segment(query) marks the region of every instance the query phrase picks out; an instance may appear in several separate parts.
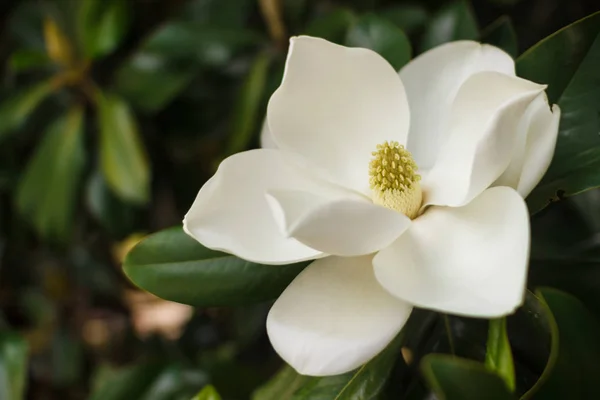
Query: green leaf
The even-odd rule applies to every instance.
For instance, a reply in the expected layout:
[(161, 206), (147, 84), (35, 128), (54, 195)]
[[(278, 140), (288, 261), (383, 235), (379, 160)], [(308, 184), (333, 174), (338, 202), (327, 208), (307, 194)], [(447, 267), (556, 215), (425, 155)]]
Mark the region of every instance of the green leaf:
[(193, 22), (173, 22), (166, 25), (158, 31), (145, 42), (142, 48), (146, 52), (164, 57), (170, 60), (174, 60), (195, 62), (198, 67), (202, 65), (216, 67), (222, 67), (233, 57), (234, 53), (249, 46), (259, 44), (261, 37), (250, 31), (238, 28), (225, 28), (213, 25), (204, 25)]
[(493, 45), (502, 49), (512, 56), (513, 58), (517, 56), (518, 50), (518, 42), (516, 33), (513, 25), (509, 17), (505, 16), (501, 16), (482, 31), (481, 40), (483, 43), (487, 43)]
[(551, 352), (546, 369), (536, 384), (523, 398), (558, 399), (572, 398), (577, 399), (591, 399), (600, 397), (600, 389), (597, 384), (597, 378), (600, 373), (600, 367), (598, 363), (600, 356), (600, 324), (579, 300), (568, 294), (558, 290), (549, 288), (543, 288), (536, 291), (538, 295), (547, 305), (553, 317), (553, 332)]
[(11, 54), (8, 63), (11, 70), (17, 73), (45, 67), (50, 65), (52, 61), (48, 58), (47, 53), (37, 50), (20, 49)]
[(28, 164), (17, 190), (16, 203), (20, 213), (34, 225), (38, 233), (46, 238), (62, 241), (66, 240), (71, 232), (73, 215), (76, 205), (77, 194), (80, 180), (85, 164), (85, 154), (83, 132), (83, 109), (74, 107), (68, 114), (62, 117), (53, 124), (49, 128)]
[(515, 399), (506, 386), (504, 381), (497, 375), (487, 370), (483, 364), (470, 360), (447, 355), (435, 354), (430, 354), (421, 361), (421, 369), (428, 384), (438, 398), (446, 400), (496, 400)]
[(240, 51), (260, 42), (260, 36), (242, 29), (217, 25), (210, 21), (200, 22), (173, 21), (165, 25), (145, 41), (137, 52), (116, 71), (116, 90), (126, 98), (135, 106), (147, 112), (155, 112), (166, 106), (170, 102), (203, 70), (210, 67), (224, 67), (229, 63), (232, 57)]
[(78, 382), (83, 378), (84, 364), (84, 354), (82, 342), (64, 328), (58, 328), (54, 333), (51, 346), (51, 378), (54, 385), (58, 386), (67, 387), (73, 385)]
[(15, 333), (7, 332), (0, 332), (0, 399), (7, 400), (24, 400), (27, 375), (28, 349), (28, 344), (21, 336)]
[(326, 377), (311, 378), (291, 399), (295, 400), (365, 400), (378, 398), (385, 386), (392, 369), (400, 353), (400, 349), (405, 335), (401, 332), (382, 352), (373, 359), (355, 371), (341, 375)]
[(421, 52), (425, 51), (447, 42), (459, 40), (476, 40), (479, 36), (477, 23), (469, 5), (466, 0), (458, 0), (447, 5), (435, 14), (431, 19), (424, 33), (420, 48)]
[(77, 19), (79, 35), (84, 55), (89, 58), (93, 59), (101, 57), (110, 53), (119, 45), (125, 34), (128, 26), (129, 18), (127, 11), (127, 0), (82, 0), (79, 5), (79, 11)]
[(233, 122), (233, 128), (230, 137), (225, 156), (226, 156), (248, 149), (254, 134), (257, 132), (259, 119), (264, 113), (261, 107), (267, 79), (267, 75), (271, 59), (267, 53), (260, 53), (255, 59), (245, 80), (234, 111)]
[(428, 13), (425, 7), (419, 4), (402, 4), (400, 5), (392, 6), (379, 13), (380, 16), (388, 20), (394, 24), (404, 32), (409, 35), (417, 32), (424, 27), (429, 17)]
[(312, 378), (299, 374), (292, 368), (288, 365), (284, 365), (276, 375), (271, 378), (268, 382), (257, 389), (252, 396), (252, 400), (290, 400), (296, 391)]
[(544, 178), (528, 197), (528, 204), (532, 212), (536, 212), (554, 200), (600, 186), (600, 139), (600, 70), (598, 66), (600, 62), (600, 11), (566, 27), (539, 42), (520, 56), (516, 63), (517, 73), (520, 77), (548, 85), (547, 93), (550, 103), (557, 103), (561, 109), (561, 117), (558, 140), (553, 160)]
[(155, 379), (153, 383), (147, 388), (143, 396), (135, 397), (139, 400), (161, 400), (184, 399), (188, 399), (197, 392), (197, 388), (206, 385), (208, 377), (206, 373), (197, 370), (185, 368), (178, 364), (173, 364), (167, 366)]
[(86, 202), (88, 209), (95, 219), (114, 237), (120, 238), (133, 231), (137, 215), (139, 210), (132, 205), (124, 202), (115, 196), (109, 188), (100, 170), (96, 169), (91, 175), (88, 180), (86, 188)]
[(158, 55), (140, 52), (136, 54), (116, 72), (116, 90), (136, 107), (146, 112), (155, 112), (163, 108), (185, 88), (200, 71), (194, 64), (185, 65), (174, 63)]
[(0, 142), (4, 139), (11, 133), (19, 128), (24, 123), (27, 118), (39, 104), (43, 100), (52, 92), (54, 86), (52, 81), (46, 81), (32, 86), (17, 93), (0, 104)]
[(241, 305), (268, 300), (276, 298), (304, 267), (306, 263), (278, 266), (263, 265), (245, 261), (234, 256), (206, 248), (184, 233), (180, 226), (159, 232), (149, 236), (132, 249), (126, 258), (123, 266), (125, 274), (139, 287), (165, 299), (199, 307), (216, 306)]
[(340, 44), (343, 44), (348, 30), (355, 20), (356, 18), (355, 14), (350, 10), (345, 8), (338, 8), (328, 13), (313, 19), (308, 25), (305, 30), (306, 35), (323, 38), (332, 42)]
[(109, 94), (105, 95), (97, 95), (100, 131), (100, 156), (103, 175), (109, 186), (117, 196), (128, 202), (136, 204), (143, 204), (148, 201), (149, 193), (150, 168), (144, 147), (139, 135), (134, 117), (126, 103), (117, 96)]
[(397, 70), (410, 61), (411, 55), (411, 48), (409, 40), (404, 33), (390, 22), (373, 14), (367, 14), (356, 22), (352, 28), (348, 31), (346, 42), (346, 46), (368, 48), (377, 52), (382, 56)]
[(146, 392), (148, 388), (164, 368), (164, 365), (154, 364), (143, 364), (138, 366), (128, 367), (116, 372), (114, 376), (108, 380), (90, 395), (89, 400), (125, 400), (140, 399)]
[(221, 400), (220, 396), (216, 390), (212, 385), (207, 385), (191, 400)]
[(512, 353), (506, 327), (506, 318), (490, 319), (486, 353), (485, 366), (499, 375), (503, 379), (510, 390), (514, 392), (515, 388), (515, 374)]

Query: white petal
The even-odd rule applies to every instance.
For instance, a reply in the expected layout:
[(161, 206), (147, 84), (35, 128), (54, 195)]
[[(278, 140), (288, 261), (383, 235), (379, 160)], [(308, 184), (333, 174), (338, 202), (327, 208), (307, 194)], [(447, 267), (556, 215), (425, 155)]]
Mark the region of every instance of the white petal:
[(452, 107), (452, 113), (449, 126), (449, 137), (442, 148), (434, 165), (422, 182), (425, 204), (456, 206), (465, 205), (493, 183), (508, 168), (518, 134), (518, 125), (531, 103), (546, 87), (523, 79), (494, 72), (481, 72), (470, 77), (461, 87)]
[(531, 192), (540, 181), (546, 172), (552, 160), (556, 145), (559, 128), (559, 124), (561, 112), (559, 106), (554, 104), (550, 112), (547, 106), (534, 117), (528, 136), (525, 157), (522, 171), (517, 189), (520, 194), (525, 197)]
[(450, 113), (450, 109), (461, 85), (473, 74), (484, 71), (495, 71), (515, 76), (514, 63), (510, 56), (503, 51), (495, 47), (470, 41), (458, 41), (448, 43), (427, 51), (404, 66), (400, 72), (400, 76), (405, 87), (411, 112), (411, 122), (408, 143), (408, 148), (412, 153), (420, 169), (425, 170), (431, 168), (439, 150), (447, 136)]
[(459, 208), (432, 207), (411, 223), (411, 227), (393, 244), (376, 255), (373, 262), (377, 279), (390, 293), (416, 306), (449, 313), (477, 317), (496, 317), (510, 314), (521, 304), (525, 289), (529, 246), (529, 221), (527, 208), (521, 196), (509, 187), (496, 187), (487, 190), (467, 205)]
[(329, 184), (322, 183), (287, 162), (286, 155), (278, 150), (268, 149), (260, 149), (237, 154), (230, 157), (223, 161), (215, 175), (202, 187), (183, 221), (185, 231), (205, 246), (210, 248), (228, 252), (247, 260), (271, 264), (282, 264), (319, 257), (322, 253), (306, 246), (291, 238), (284, 237), (276, 224), (269, 206), (265, 198), (265, 193), (271, 189), (293, 188), (310, 191), (329, 193)]
[(402, 144), (406, 143), (409, 123), (408, 105), (402, 83), (393, 68), (378, 54), (368, 49), (348, 48), (315, 38), (307, 37), (292, 38), (282, 84), (270, 99), (267, 115), (270, 129), (279, 148), (295, 152), (301, 156), (304, 162), (318, 168), (326, 179), (367, 194), (369, 190), (368, 165), (377, 144), (387, 141), (397, 141)]
[(388, 246), (410, 226), (410, 219), (404, 215), (390, 209), (373, 204), (370, 200), (356, 195), (352, 196), (334, 198), (302, 191), (287, 190), (269, 191), (267, 197), (272, 207), (277, 221), (285, 236), (294, 238), (308, 246), (328, 254), (343, 256), (355, 256), (369, 254)]
[(277, 147), (274, 140), (269, 128), (267, 119), (265, 118), (263, 122), (260, 139), (261, 148), (270, 149), (276, 149)]
[(494, 182), (493, 186), (509, 186), (515, 188), (525, 198), (542, 178), (549, 166), (553, 155), (557, 139), (560, 116), (560, 110), (557, 104), (550, 109), (546, 95), (542, 93), (531, 103), (520, 123), (518, 129), (518, 136), (512, 154), (512, 158), (506, 171)]
[(371, 263), (372, 256), (345, 258), (332, 256), (314, 262), (293, 281), (274, 304), (267, 318), (267, 330), (273, 347), (282, 358), (301, 374), (319, 376), (340, 374), (354, 369), (367, 362), (385, 348), (403, 327), (412, 309), (410, 305), (393, 297), (383, 289), (375, 279)]

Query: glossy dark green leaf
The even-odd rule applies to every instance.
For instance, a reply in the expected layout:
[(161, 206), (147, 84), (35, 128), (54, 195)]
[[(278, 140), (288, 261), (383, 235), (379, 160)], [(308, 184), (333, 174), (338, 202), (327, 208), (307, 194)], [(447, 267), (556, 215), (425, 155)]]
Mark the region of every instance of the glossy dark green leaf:
[(39, 104), (45, 98), (50, 94), (54, 86), (52, 81), (46, 81), (32, 86), (14, 94), (10, 97), (4, 100), (0, 105), (0, 142), (10, 134), (21, 126), (32, 112)]
[(103, 95), (101, 93), (98, 97), (98, 107), (100, 131), (100, 156), (103, 175), (113, 192), (120, 198), (128, 202), (136, 204), (143, 204), (147, 202), (149, 197), (150, 169), (144, 146), (137, 130), (137, 124), (129, 107), (123, 100), (112, 94)]
[(393, 23), (404, 32), (409, 35), (417, 32), (424, 27), (429, 17), (427, 9), (421, 4), (413, 3), (415, 4), (403, 4), (392, 6), (380, 12), (379, 15)]
[(123, 266), (125, 274), (138, 286), (162, 298), (199, 307), (214, 306), (239, 305), (269, 300), (277, 297), (304, 267), (306, 263), (283, 266), (262, 265), (242, 260), (234, 256), (205, 248), (183, 232), (181, 226), (159, 232), (149, 236), (136, 246), (128, 255)]
[(240, 51), (260, 42), (260, 37), (239, 27), (226, 27), (222, 25), (215, 25), (210, 21), (200, 22), (174, 21), (164, 26), (146, 40), (137, 52), (116, 71), (116, 89), (135, 106), (147, 112), (154, 112), (164, 107), (188, 85), (194, 77), (206, 68), (213, 67), (223, 67)]
[(546, 303), (554, 319), (551, 355), (547, 367), (539, 381), (523, 398), (560, 399), (568, 398), (579, 399), (598, 398), (600, 394), (597, 379), (600, 373), (600, 366), (597, 361), (600, 357), (600, 325), (598, 321), (580, 301), (571, 295), (555, 289), (543, 288), (536, 292), (542, 300)]
[(482, 43), (487, 43), (493, 45), (502, 49), (512, 56), (513, 58), (517, 56), (518, 52), (518, 42), (516, 33), (510, 18), (506, 16), (502, 16), (487, 27), (482, 30), (481, 39)]
[(115, 372), (114, 376), (109, 379), (90, 395), (89, 400), (124, 400), (141, 399), (144, 394), (152, 383), (165, 367), (159, 364), (141, 364), (141, 365), (125, 368), (119, 371)]
[(176, 96), (182, 91), (199, 72), (198, 68), (192, 64), (175, 63), (158, 55), (141, 52), (136, 54), (116, 72), (116, 90), (136, 107), (147, 112), (155, 112), (166, 106)]
[[(144, 400), (159, 400), (186, 399), (192, 398), (199, 388), (207, 384), (208, 376), (204, 373), (197, 370), (185, 368), (178, 364), (174, 364), (168, 366), (157, 376), (152, 384), (148, 386), (143, 396), (140, 396), (135, 399)], [(213, 399), (208, 396), (207, 399)]]
[(485, 366), (490, 370), (498, 374), (505, 382), (507, 386), (511, 391), (515, 391), (515, 374), (512, 353), (506, 327), (506, 318), (491, 319), (489, 325), (488, 338), (486, 352)]
[(476, 40), (479, 36), (478, 27), (470, 6), (466, 0), (459, 0), (446, 5), (431, 18), (422, 38), (420, 49), (423, 52), (434, 47), (447, 42), (459, 40)]
[(242, 151), (247, 150), (250, 145), (253, 138), (253, 134), (258, 131), (258, 124), (262, 119), (264, 112), (261, 106), (264, 104), (263, 99), (268, 72), (270, 64), (270, 56), (265, 53), (261, 53), (256, 57), (244, 82), (240, 94), (238, 95), (237, 102), (233, 117), (233, 127), (227, 147), (225, 156), (227, 156)]
[(600, 333), (600, 323), (578, 299), (564, 292), (549, 288), (543, 288), (536, 291), (537, 296), (547, 305), (552, 327), (552, 343), (550, 356), (547, 366), (539, 380), (531, 390), (524, 395), (522, 399), (561, 399), (565, 398), (582, 399), (592, 399), (600, 396), (600, 389), (597, 384), (597, 379), (600, 368), (597, 361), (600, 356), (600, 344), (598, 340)]
[(350, 29), (347, 34), (346, 43), (347, 46), (368, 48), (377, 52), (382, 56), (397, 70), (410, 61), (412, 51), (409, 40), (404, 33), (390, 22), (373, 14), (368, 14), (358, 20)]
[(158, 30), (143, 46), (143, 50), (151, 54), (159, 55), (169, 60), (192, 61), (200, 65), (212, 66), (216, 67), (225, 65), (237, 51), (254, 44), (258, 44), (261, 38), (254, 33), (241, 29), (223, 28), (218, 26), (206, 25), (190, 22), (173, 22)]
[(487, 370), (483, 364), (470, 360), (447, 355), (435, 354), (430, 354), (423, 359), (421, 363), (422, 372), (430, 387), (438, 398), (448, 400), (502, 400), (517, 399), (509, 391), (503, 380), (496, 374)]
[(79, 37), (81, 41), (81, 47), (85, 56), (94, 59), (108, 54), (114, 50), (122, 40), (127, 30), (129, 19), (126, 0), (81, 0), (79, 4), (79, 11), (77, 20)]
[(340, 44), (343, 44), (348, 30), (355, 20), (356, 16), (351, 10), (344, 8), (340, 8), (334, 10), (329, 13), (320, 16), (312, 20), (303, 32), (307, 35), (323, 38), (332, 42)]
[(0, 333), (0, 399), (7, 400), (21, 400), (24, 398), (27, 375), (28, 345), (25, 339), (15, 333), (5, 331)]
[(221, 397), (215, 388), (211, 385), (208, 385), (202, 389), (192, 400), (221, 400)]
[(551, 352), (552, 334), (552, 317), (546, 305), (532, 292), (528, 291), (525, 296), (524, 303), (515, 313), (507, 317), (507, 332), (513, 357), (513, 362), (515, 373), (515, 394), (521, 395), (529, 390), (536, 384), (546, 368)]
[(29, 162), (17, 190), (16, 204), (21, 214), (33, 224), (39, 234), (47, 238), (61, 241), (67, 239), (72, 227), (73, 214), (76, 207), (76, 201), (79, 183), (85, 164), (85, 158), (83, 122), (83, 110), (79, 108), (74, 108), (66, 115), (62, 117), (50, 126)]
[(548, 84), (547, 92), (550, 103), (558, 103), (561, 109), (561, 118), (557, 146), (553, 160), (546, 174), (540, 183), (528, 197), (528, 204), (531, 211), (535, 212), (544, 207), (551, 201), (566, 196), (573, 195), (591, 188), (600, 186), (600, 137), (598, 133), (600, 129), (600, 51), (600, 11), (574, 23), (546, 38), (522, 54), (516, 61), (517, 74), (522, 77), (539, 83)]
[(400, 348), (404, 339), (403, 333), (400, 333), (380, 354), (357, 370), (341, 375), (326, 377), (310, 378), (304, 385), (292, 398), (292, 400), (328, 400), (332, 399), (341, 400), (365, 400), (378, 398), (385, 386), (391, 371), (396, 361), (400, 354)]
[(292, 368), (288, 365), (284, 365), (276, 375), (271, 378), (268, 382), (257, 389), (252, 396), (252, 400), (290, 400), (296, 391), (312, 378), (299, 374)]

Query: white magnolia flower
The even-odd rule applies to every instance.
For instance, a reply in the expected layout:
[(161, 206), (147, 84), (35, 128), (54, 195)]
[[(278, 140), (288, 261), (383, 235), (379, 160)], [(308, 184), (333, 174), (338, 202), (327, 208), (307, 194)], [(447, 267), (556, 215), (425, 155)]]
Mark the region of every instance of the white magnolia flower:
[(524, 199), (547, 170), (555, 146), (560, 112), (557, 106), (549, 108), (543, 86), (516, 77), (512, 58), (498, 48), (467, 41), (446, 44), (419, 56), (397, 73), (381, 56), (367, 49), (347, 48), (316, 38), (300, 37), (292, 39), (282, 84), (269, 101), (264, 141), (275, 148), (247, 151), (227, 158), (199, 193), (184, 221), (185, 231), (207, 247), (222, 250), (251, 261), (278, 265), (316, 258), (285, 290), (268, 313), (267, 330), (275, 350), (298, 372), (309, 375), (333, 375), (351, 370), (370, 360), (394, 338), (406, 322), (413, 306), (472, 317), (497, 317), (511, 313), (521, 304), (525, 288), (529, 246), (529, 218)]

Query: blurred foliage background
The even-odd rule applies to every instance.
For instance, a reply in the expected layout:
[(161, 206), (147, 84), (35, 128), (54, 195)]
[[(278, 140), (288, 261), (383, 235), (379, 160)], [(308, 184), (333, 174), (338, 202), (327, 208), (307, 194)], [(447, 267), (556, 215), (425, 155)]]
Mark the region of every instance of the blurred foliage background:
[[(598, 0), (493, 0), (453, 1), (331, 0), (13, 0), (0, 4), (0, 355), (0, 399), (99, 399), (188, 400), (210, 383), (223, 399), (275, 399), (267, 387), (257, 391), (281, 366), (266, 337), (264, 322), (269, 303), (235, 308), (197, 309), (161, 300), (134, 288), (119, 268), (125, 254), (144, 234), (179, 224), (198, 191), (225, 156), (257, 146), (267, 100), (281, 79), (289, 35), (312, 34), (342, 44), (373, 48), (395, 65), (405, 63), (386, 49), (408, 38), (415, 54), (449, 40), (474, 39), (496, 44), (515, 56), (558, 29), (599, 9)], [(597, 314), (600, 310), (600, 275), (588, 263), (598, 246), (600, 193), (595, 191), (555, 204), (534, 217), (533, 230), (544, 234), (544, 242), (534, 242), (532, 254), (587, 254), (580, 268), (586, 283), (566, 281), (557, 267), (535, 277), (543, 284), (551, 282), (577, 296)], [(485, 352), (486, 330), (478, 337), (464, 337), (466, 319), (451, 319), (458, 347), (463, 340), (470, 353)], [(442, 349), (439, 324), (430, 323), (423, 335), (426, 348)], [(543, 367), (517, 366), (525, 385), (532, 386)], [(405, 398), (410, 382), (386, 391), (388, 398)], [(198, 398), (217, 398), (210, 386)], [(553, 235), (557, 226), (577, 233)], [(300, 384), (283, 376), (285, 384), (295, 388)], [(407, 365), (416, 354), (404, 354)]]

